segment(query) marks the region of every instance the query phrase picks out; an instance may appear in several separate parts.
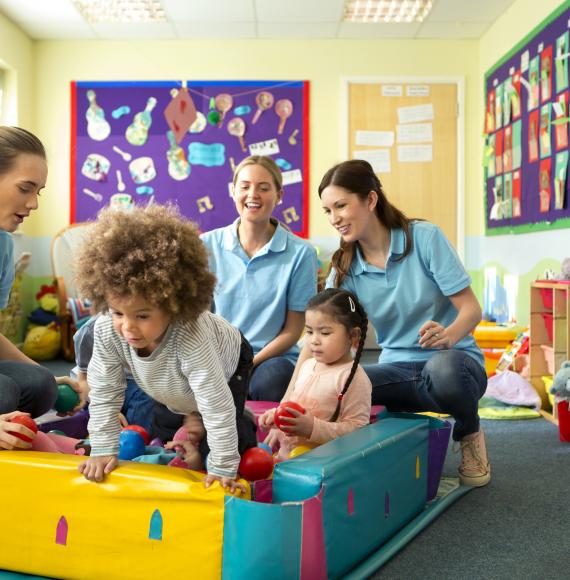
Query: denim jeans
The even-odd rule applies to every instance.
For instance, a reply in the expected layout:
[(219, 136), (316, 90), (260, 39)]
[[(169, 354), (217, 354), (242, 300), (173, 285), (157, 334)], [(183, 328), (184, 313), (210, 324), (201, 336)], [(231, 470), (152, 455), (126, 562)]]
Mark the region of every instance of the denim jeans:
[(145, 429), (150, 433), (152, 429), (152, 424), (153, 412), (155, 401), (138, 386), (134, 379), (128, 377), (125, 395), (125, 399), (121, 411), (130, 425), (139, 425)]
[(249, 398), (253, 400), (268, 401), (273, 401), (280, 402), (286, 391), (294, 371), (294, 364), (284, 356), (270, 358), (254, 368), (251, 378), (249, 390)]
[(450, 414), (455, 420), (453, 439), (457, 441), (470, 434), (479, 431), (478, 402), (485, 392), (487, 385), (486, 372), (478, 362), (462, 351), (451, 349), (436, 353), (426, 362), (408, 362), (362, 365), (372, 384), (372, 404), (386, 406), (389, 411), (407, 411), (416, 412), (427, 411)]
[(8, 413), (16, 410), (30, 413), (32, 417), (37, 417), (47, 412), (53, 407), (58, 393), (56, 381), (52, 373), (44, 367), (38, 365), (13, 361), (0, 361), (0, 414)]

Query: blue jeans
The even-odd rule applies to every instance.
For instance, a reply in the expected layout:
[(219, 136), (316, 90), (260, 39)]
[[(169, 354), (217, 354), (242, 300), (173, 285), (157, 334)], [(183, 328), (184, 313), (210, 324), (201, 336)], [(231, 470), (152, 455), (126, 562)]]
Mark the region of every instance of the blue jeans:
[(55, 403), (58, 393), (57, 385), (53, 374), (46, 368), (35, 364), (4, 360), (0, 362), (0, 414), (8, 413), (16, 410), (29, 413), (33, 417), (37, 417), (49, 411)]
[(127, 381), (127, 385), (125, 393), (125, 399), (121, 411), (130, 425), (138, 425), (146, 429), (150, 434), (152, 427), (153, 410), (155, 401), (141, 389), (137, 384), (134, 379), (130, 378)]
[(270, 358), (254, 368), (250, 381), (249, 394), (249, 398), (253, 400), (268, 401), (273, 401), (280, 402), (286, 391), (294, 371), (294, 364), (284, 356)]
[(372, 404), (386, 406), (389, 411), (409, 411), (414, 412), (429, 411), (450, 414), (455, 420), (453, 439), (457, 441), (470, 434), (479, 431), (478, 402), (485, 392), (487, 385), (486, 372), (478, 362), (464, 352), (454, 349), (437, 352), (426, 362), (409, 362), (363, 365), (365, 371), (372, 383)]

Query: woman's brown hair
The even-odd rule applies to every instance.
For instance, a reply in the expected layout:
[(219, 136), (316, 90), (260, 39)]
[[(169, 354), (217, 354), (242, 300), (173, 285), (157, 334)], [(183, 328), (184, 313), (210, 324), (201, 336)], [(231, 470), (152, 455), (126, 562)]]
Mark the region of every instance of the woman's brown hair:
[(39, 139), (35, 135), (28, 131), (19, 127), (0, 126), (0, 175), (8, 173), (13, 167), (18, 156), (22, 154), (30, 154), (39, 156), (45, 160), (46, 156), (45, 148)]

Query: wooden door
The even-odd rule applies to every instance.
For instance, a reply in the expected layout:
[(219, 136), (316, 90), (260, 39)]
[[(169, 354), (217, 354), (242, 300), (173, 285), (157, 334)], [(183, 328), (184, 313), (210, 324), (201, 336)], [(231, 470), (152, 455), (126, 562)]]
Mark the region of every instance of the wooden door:
[[(396, 137), (392, 147), (375, 147), (389, 149), (391, 171), (378, 173), (388, 198), (394, 205), (405, 212), (409, 217), (422, 218), (439, 225), (453, 245), (457, 248), (458, 234), (457, 124), (458, 112), (457, 85), (453, 83), (445, 84), (434, 83), (390, 82), (355, 83), (349, 82), (348, 88), (349, 134), (349, 158), (359, 158), (358, 151), (376, 149), (368, 145), (357, 145), (357, 131), (393, 132), (397, 136), (397, 126), (404, 124), (399, 122), (398, 111), (402, 108), (431, 104), (433, 108), (433, 119), (416, 121), (421, 124), (432, 123), (432, 162), (399, 162), (398, 145), (428, 145), (428, 142), (399, 143)], [(401, 96), (383, 96), (387, 92), (401, 92)], [(409, 92), (421, 93), (425, 96), (407, 96)], [(388, 90), (383, 91), (383, 84)]]

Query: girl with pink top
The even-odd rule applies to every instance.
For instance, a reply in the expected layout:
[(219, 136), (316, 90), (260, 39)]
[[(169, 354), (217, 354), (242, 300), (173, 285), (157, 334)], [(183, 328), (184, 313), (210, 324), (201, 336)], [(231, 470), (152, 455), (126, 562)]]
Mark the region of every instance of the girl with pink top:
[[(260, 427), (271, 430), (264, 442), (273, 445), (280, 444), (279, 458), (286, 458), (294, 447), (302, 445), (314, 447), (351, 432), (369, 423), (371, 404), (371, 383), (359, 363), (366, 335), (368, 321), (366, 313), (354, 294), (348, 291), (330, 288), (316, 295), (308, 303), (306, 313), (306, 340), (311, 356), (301, 366), (296, 380), (283, 397), (281, 405), (286, 407), (292, 417), (281, 417), (281, 430), (276, 428), (274, 419), (275, 409), (268, 410), (260, 418)], [(305, 409), (304, 413), (282, 404), (293, 400)], [(353, 359), (352, 352), (354, 347), (356, 351)]]

